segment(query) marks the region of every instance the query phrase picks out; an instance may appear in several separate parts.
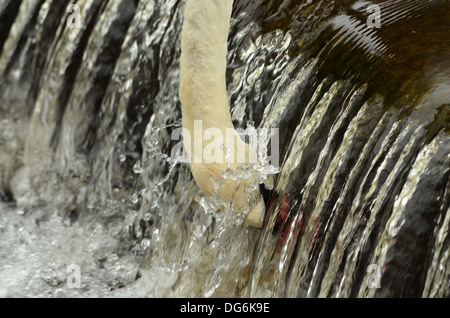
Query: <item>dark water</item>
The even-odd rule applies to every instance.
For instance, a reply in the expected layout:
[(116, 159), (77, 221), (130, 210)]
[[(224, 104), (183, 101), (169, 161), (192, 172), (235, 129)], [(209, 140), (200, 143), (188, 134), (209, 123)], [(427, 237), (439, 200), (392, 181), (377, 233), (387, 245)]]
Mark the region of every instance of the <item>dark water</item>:
[[(180, 41), (184, 1), (74, 0), (81, 10), (79, 27), (69, 27), (68, 0), (1, 0), (0, 5), (0, 203), (1, 296), (120, 296), (269, 297), (448, 297), (450, 292), (449, 244), (450, 200), (450, 51), (449, 42), (450, 2), (445, 0), (425, 1), (262, 1), (235, 1), (229, 43), (227, 80), (234, 124), (239, 128), (251, 123), (259, 128), (280, 128), (280, 169), (273, 192), (266, 192), (267, 209), (264, 227), (258, 230), (235, 224), (238, 220), (218, 214), (215, 203), (204, 197), (194, 183), (187, 166), (167, 159), (175, 142), (170, 139), (171, 131), (180, 125), (181, 116), (178, 95)], [(78, 264), (82, 269), (82, 289), (70, 289), (66, 286), (67, 264)], [(379, 5), (380, 27), (370, 28), (368, 6)]]

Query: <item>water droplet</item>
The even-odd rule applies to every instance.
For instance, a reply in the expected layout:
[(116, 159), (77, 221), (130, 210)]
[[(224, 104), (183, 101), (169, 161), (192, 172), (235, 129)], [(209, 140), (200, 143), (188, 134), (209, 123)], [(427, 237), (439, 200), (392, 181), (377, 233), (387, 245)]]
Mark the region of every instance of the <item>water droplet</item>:
[(141, 166), (141, 162), (139, 159), (134, 166), (133, 168), (133, 172), (136, 174), (142, 174), (143, 172), (143, 170)]
[(148, 249), (150, 245), (150, 240), (148, 239), (143, 239), (141, 242), (141, 247), (144, 249)]
[(137, 204), (139, 201), (139, 196), (137, 194), (133, 194), (132, 198), (131, 196), (131, 201), (133, 204)]
[(122, 153), (119, 157), (119, 161), (121, 162), (125, 162), (126, 160), (126, 156), (123, 154)]

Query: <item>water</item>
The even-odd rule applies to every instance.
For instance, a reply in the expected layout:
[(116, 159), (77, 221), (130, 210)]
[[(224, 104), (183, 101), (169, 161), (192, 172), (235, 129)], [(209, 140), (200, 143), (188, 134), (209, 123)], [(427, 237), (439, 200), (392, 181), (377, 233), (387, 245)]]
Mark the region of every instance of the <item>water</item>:
[[(264, 227), (260, 230), (242, 225), (243, 216), (220, 211), (218, 199), (205, 197), (194, 183), (188, 166), (171, 157), (171, 151), (177, 142), (170, 139), (172, 131), (180, 126), (181, 110), (178, 97), (179, 51), (184, 1), (129, 1), (79, 0), (80, 27), (69, 27), (69, 1), (49, 0), (0, 1), (0, 73), (0, 287), (1, 297), (448, 297), (450, 292), (449, 243), (450, 144), (449, 131), (450, 56), (447, 25), (434, 23), (450, 17), (449, 1), (386, 1), (380, 4), (381, 28), (367, 28), (367, 5), (373, 1), (235, 1), (229, 43), (227, 82), (235, 127), (280, 128), (280, 170), (275, 179), (274, 191), (266, 194), (267, 209)], [(79, 267), (80, 288), (70, 288), (71, 264)]]

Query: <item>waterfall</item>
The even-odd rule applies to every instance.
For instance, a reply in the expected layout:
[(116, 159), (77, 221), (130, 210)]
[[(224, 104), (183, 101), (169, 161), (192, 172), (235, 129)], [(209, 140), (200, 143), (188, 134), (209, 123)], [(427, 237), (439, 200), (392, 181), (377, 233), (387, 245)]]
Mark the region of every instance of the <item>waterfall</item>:
[(450, 297), (449, 227), (450, 219), (450, 50), (447, 24), (435, 23), (449, 17), (450, 3), (445, 0), (332, 1), (238, 0), (234, 2), (228, 49), (227, 87), (234, 127), (279, 128), (279, 167), (273, 190), (263, 190), (267, 210), (262, 230), (246, 226), (238, 216), (222, 212), (218, 198), (205, 196), (194, 182), (188, 165), (171, 154), (178, 142), (171, 135), (181, 124), (181, 106), (178, 98), (180, 45), (185, 0), (75, 0), (2, 0), (0, 10), (0, 297), (385, 297)]

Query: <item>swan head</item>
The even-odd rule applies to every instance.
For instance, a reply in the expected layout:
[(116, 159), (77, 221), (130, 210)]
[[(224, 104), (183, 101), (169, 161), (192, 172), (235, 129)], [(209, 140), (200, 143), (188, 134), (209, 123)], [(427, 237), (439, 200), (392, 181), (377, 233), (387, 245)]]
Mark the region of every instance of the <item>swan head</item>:
[[(226, 166), (218, 164), (190, 164), (191, 171), (197, 184), (206, 195), (212, 196), (216, 195), (220, 200), (223, 206), (230, 207), (234, 214), (238, 214), (245, 213), (244, 223), (258, 228), (262, 227), (265, 213), (265, 205), (263, 197), (260, 192), (257, 180), (250, 171), (243, 176), (239, 176), (238, 169), (232, 170)], [(224, 178), (224, 173), (229, 175)]]
[[(257, 158), (253, 149), (241, 139), (236, 133), (233, 137), (225, 138), (225, 147), (233, 149), (231, 158), (227, 157), (225, 149), (221, 155), (223, 160), (214, 160), (208, 156), (208, 152), (204, 152), (205, 148), (199, 149), (202, 153), (202, 160), (197, 160), (197, 162), (190, 161), (190, 169), (197, 184), (207, 196), (217, 196), (224, 207), (230, 207), (234, 214), (242, 215), (245, 214), (244, 220), (246, 224), (259, 228), (262, 227), (265, 213), (265, 205), (263, 197), (259, 189), (259, 183), (260, 179), (259, 172), (255, 169), (256, 163), (250, 163), (250, 158)], [(245, 153), (246, 162), (239, 163), (238, 153)], [(192, 152), (190, 158), (194, 157)]]

